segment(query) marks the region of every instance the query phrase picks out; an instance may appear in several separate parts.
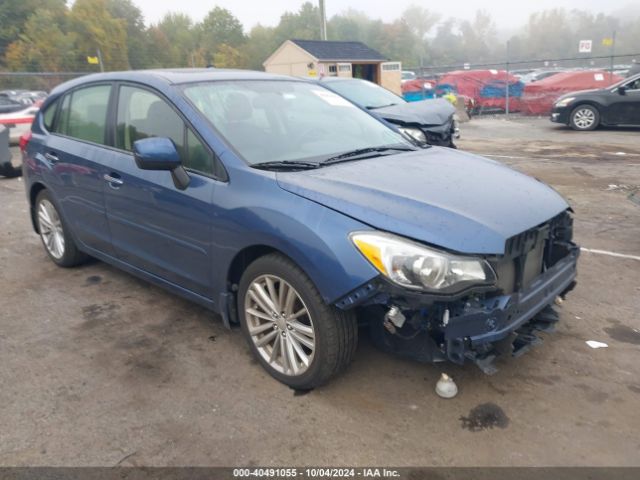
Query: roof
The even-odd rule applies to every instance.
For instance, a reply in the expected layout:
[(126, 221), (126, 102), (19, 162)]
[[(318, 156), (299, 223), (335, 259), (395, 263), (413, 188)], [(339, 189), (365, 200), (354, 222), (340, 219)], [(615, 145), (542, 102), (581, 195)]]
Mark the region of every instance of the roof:
[(292, 77), (256, 71), (209, 68), (186, 68), (184, 69), (172, 69), (138, 70), (114, 72), (96, 73), (76, 78), (60, 85), (53, 90), (52, 94), (59, 93), (75, 86), (89, 82), (112, 81), (128, 81), (155, 84), (156, 86), (177, 84), (192, 83), (220, 80), (300, 80)]
[(385, 61), (388, 59), (375, 50), (360, 42), (354, 41), (331, 41), (291, 39), (292, 42), (309, 53), (320, 61)]

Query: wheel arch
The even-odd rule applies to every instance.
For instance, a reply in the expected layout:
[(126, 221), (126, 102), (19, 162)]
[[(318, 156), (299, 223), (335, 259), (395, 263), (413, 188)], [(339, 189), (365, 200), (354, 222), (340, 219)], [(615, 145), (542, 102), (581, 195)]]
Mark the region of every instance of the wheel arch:
[(42, 191), (47, 189), (43, 183), (39, 182), (35, 182), (31, 187), (29, 193), (30, 215), (32, 226), (35, 232), (39, 234), (38, 226), (35, 217), (35, 203), (38, 195)]

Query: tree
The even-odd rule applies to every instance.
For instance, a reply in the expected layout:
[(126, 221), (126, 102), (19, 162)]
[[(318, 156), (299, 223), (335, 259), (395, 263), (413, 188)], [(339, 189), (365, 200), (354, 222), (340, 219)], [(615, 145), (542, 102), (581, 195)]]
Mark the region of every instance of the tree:
[(475, 14), (473, 21), (463, 21), (460, 25), (460, 29), (462, 36), (462, 45), (468, 59), (478, 62), (482, 62), (489, 61), (496, 56), (494, 54), (496, 42), (496, 27), (489, 13), (478, 9)]
[(179, 13), (167, 13), (154, 28), (158, 31), (157, 34), (162, 34), (166, 44), (162, 46), (166, 50), (164, 55), (168, 55), (169, 61), (167, 66), (176, 67), (185, 67), (197, 65), (194, 58), (194, 53), (196, 49), (196, 31), (192, 20), (188, 15)]
[(264, 61), (276, 50), (279, 45), (278, 39), (275, 36), (274, 27), (266, 27), (259, 24), (251, 29), (248, 36), (248, 40), (246, 45), (247, 61), (247, 67), (256, 70), (262, 70)]
[(217, 53), (225, 58), (228, 52), (225, 47), (230, 47), (236, 49), (245, 43), (246, 39), (242, 26), (238, 19), (228, 10), (221, 7), (216, 7), (207, 14), (202, 23), (197, 26), (198, 46), (199, 56), (204, 56), (207, 64), (213, 63)]
[(126, 28), (126, 38), (128, 58), (128, 62), (131, 68), (136, 69), (145, 68), (149, 67), (153, 60), (149, 55), (150, 38), (144, 22), (144, 18), (140, 9), (130, 0), (107, 0), (106, 6), (107, 10), (113, 18), (123, 20)]
[(13, 70), (60, 72), (77, 70), (76, 58), (74, 54), (76, 38), (73, 33), (64, 33), (64, 27), (61, 23), (64, 18), (60, 16), (59, 12), (54, 12), (50, 10), (38, 9), (29, 18), (25, 24), (20, 38), (9, 45), (6, 51), (6, 62), (8, 67)]
[(297, 13), (286, 12), (281, 16), (279, 24), (275, 29), (274, 34), (280, 44), (288, 39), (297, 39), (318, 40), (321, 38), (320, 25), (320, 15), (319, 8), (310, 2), (305, 2)]
[(128, 69), (126, 21), (114, 18), (107, 9), (107, 0), (76, 0), (71, 10), (70, 15), (71, 26), (77, 34), (78, 42), (76, 50), (80, 59), (96, 55), (96, 50), (100, 49), (105, 69), (109, 70)]

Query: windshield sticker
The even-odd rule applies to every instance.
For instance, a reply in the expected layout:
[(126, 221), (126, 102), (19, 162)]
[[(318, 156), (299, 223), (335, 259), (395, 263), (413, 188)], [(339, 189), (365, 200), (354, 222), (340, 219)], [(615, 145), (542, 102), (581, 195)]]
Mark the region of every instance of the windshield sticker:
[(603, 81), (604, 79), (604, 75), (600, 73), (596, 73), (598, 74), (594, 74), (594, 79), (597, 81)]
[(342, 106), (355, 108), (355, 106), (343, 98), (338, 95), (326, 90), (312, 90), (312, 92), (327, 103), (334, 106)]

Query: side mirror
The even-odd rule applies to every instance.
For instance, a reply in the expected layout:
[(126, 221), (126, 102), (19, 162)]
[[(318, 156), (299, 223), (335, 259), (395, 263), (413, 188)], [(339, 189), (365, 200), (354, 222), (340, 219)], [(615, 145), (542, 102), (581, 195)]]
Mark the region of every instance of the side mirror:
[(146, 170), (170, 171), (174, 184), (178, 189), (182, 190), (186, 189), (190, 182), (190, 178), (181, 163), (181, 159), (173, 141), (168, 138), (162, 137), (152, 137), (143, 139), (134, 142), (133, 147), (134, 159), (139, 169)]
[(622, 85), (618, 87), (618, 94), (621, 95), (626, 95), (626, 93), (627, 87), (624, 85)]

